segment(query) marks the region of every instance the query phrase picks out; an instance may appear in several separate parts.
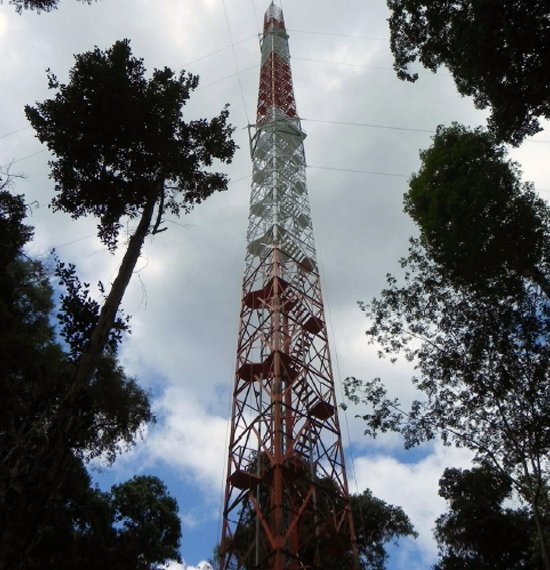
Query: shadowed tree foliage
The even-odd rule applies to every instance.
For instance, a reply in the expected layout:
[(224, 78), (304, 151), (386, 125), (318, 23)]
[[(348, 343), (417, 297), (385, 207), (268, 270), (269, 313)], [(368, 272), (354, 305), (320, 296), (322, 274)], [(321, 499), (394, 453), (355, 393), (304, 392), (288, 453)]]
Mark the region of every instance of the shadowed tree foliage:
[[(423, 154), (422, 171), (412, 179), (405, 205), (419, 224), (422, 238), (412, 241), (408, 257), (400, 261), (405, 274), (399, 280), (389, 274), (386, 288), (370, 303), (361, 305), (371, 323), (366, 336), (381, 347), (379, 354), (395, 360), (401, 354), (416, 366), (412, 380), (423, 396), (407, 410), (389, 396), (380, 379), (365, 382), (352, 378), (347, 380), (346, 392), (353, 402), (367, 404), (367, 412), (363, 414), (369, 435), (390, 430), (402, 433), (408, 448), (438, 436), (445, 444), (470, 448), (479, 462), (489, 462), (508, 476), (533, 517), (544, 567), (549, 570), (548, 540), (543, 531), (544, 506), (548, 501), (550, 438), (550, 301), (546, 292), (549, 266), (548, 207), (534, 197), (530, 187), (521, 184), (517, 170), (504, 161), (499, 148), (487, 151), (485, 135), (453, 129), (437, 133), (433, 148)], [(469, 145), (482, 149), (477, 155), (478, 171), (474, 168)], [(515, 244), (524, 253), (524, 259), (517, 258)], [(468, 183), (478, 190), (478, 195), (468, 192)], [(498, 183), (500, 194), (488, 186)], [(500, 231), (503, 224), (510, 236)], [(493, 264), (493, 255), (501, 261)]]
[[(57, 342), (54, 327), (54, 308), (52, 287), (42, 264), (25, 256), (22, 249), (32, 235), (32, 228), (24, 224), (26, 208), (23, 198), (1, 190), (0, 195), (0, 354), (0, 392), (3, 398), (0, 423), (0, 567), (13, 569), (40, 568), (90, 568), (151, 569), (171, 558), (177, 558), (179, 524), (175, 502), (167, 496), (165, 487), (155, 478), (139, 478), (114, 489), (109, 497), (91, 488), (83, 463), (99, 454), (109, 461), (133, 443), (141, 426), (153, 419), (147, 394), (123, 370), (116, 361), (117, 333), (113, 334), (96, 371), (67, 407), (68, 422), (64, 433), (51, 431), (52, 421), (65, 397), (79, 352), (80, 332), (90, 320), (96, 319), (100, 308), (88, 295), (88, 285), (79, 281), (72, 268), (58, 264), (58, 276), (67, 287), (60, 303), (60, 332), (65, 340), (65, 347)], [(144, 534), (155, 538), (156, 545), (152, 545), (142, 538)]]
[[(14, 5), (17, 12), (21, 14), (23, 10), (34, 10), (38, 13), (43, 11), (48, 12), (52, 10), (57, 8), (59, 0), (9, 0), (9, 5)], [(80, 2), (84, 2), (88, 4), (92, 4), (92, 0), (79, 0)], [(0, 0), (0, 4), (2, 4), (4, 0)]]
[(350, 499), (360, 560), (360, 566), (362, 570), (385, 570), (388, 557), (386, 549), (387, 544), (408, 536), (416, 538), (417, 534), (410, 520), (401, 507), (390, 505), (375, 497), (370, 490), (366, 489), (363, 493), (351, 495)]
[(496, 142), (492, 135), (481, 129), (471, 130), (456, 123), (449, 127), (439, 126), (431, 147), (421, 153), (422, 165), (420, 171), (412, 176), (409, 190), (405, 197), (405, 210), (419, 227), (423, 243), (430, 257), (452, 275), (453, 280), (479, 288), (500, 286), (509, 287), (525, 278), (535, 281), (550, 299), (550, 284), (548, 280), (549, 212), (545, 202), (534, 193), (532, 184), (521, 182), (521, 173), (517, 164), (507, 159), (507, 150)]
[[(107, 403), (141, 408), (143, 422), (150, 418), (150, 410), (140, 405), (139, 393), (112, 360), (112, 353), (126, 324), (116, 314), (138, 259), (146, 236), (160, 232), (164, 215), (186, 213), (214, 192), (227, 189), (227, 177), (211, 168), (215, 160), (229, 163), (235, 150), (226, 107), (213, 119), (184, 120), (183, 107), (198, 83), (198, 77), (183, 72), (178, 75), (168, 68), (153, 71), (151, 78), (146, 78), (143, 62), (132, 55), (129, 41), (118, 41), (105, 52), (98, 48), (76, 56), (66, 84), (60, 83), (52, 73), (48, 74), (50, 88), (56, 91), (54, 97), (24, 109), (41, 142), (46, 143), (54, 157), (50, 164), (56, 193), (52, 206), (77, 218), (91, 214), (99, 218), (99, 238), (114, 251), (123, 220), (137, 220), (137, 226), (129, 241), (118, 273), (102, 307), (88, 297), (89, 285), (78, 281), (71, 266), (58, 265), (57, 275), (67, 292), (62, 301), (61, 321), (62, 333), (70, 348), (70, 358), (62, 358), (64, 371), (56, 376), (62, 380), (55, 404), (42, 416), (38, 448), (34, 448), (36, 421), (29, 415), (23, 416), (18, 437), (11, 440), (5, 459), (8, 488), (16, 488), (24, 470), (29, 478), (39, 471), (37, 465), (48, 465), (48, 477), (38, 488), (42, 495), (34, 500), (35, 516), (27, 526), (26, 536), (36, 536), (32, 526), (39, 524), (67, 472), (72, 450), (90, 456), (116, 450), (127, 434), (135, 435), (135, 415), (128, 414), (123, 417), (133, 422), (126, 431), (122, 424), (114, 435), (95, 421), (105, 417)], [(80, 439), (73, 441), (74, 432), (80, 438), (85, 424), (96, 429), (91, 448)], [(105, 373), (119, 377), (119, 382), (104, 383), (96, 395), (87, 392)], [(101, 413), (89, 402), (104, 394), (107, 387), (109, 397), (102, 400)], [(115, 397), (120, 381), (124, 381), (125, 393)], [(98, 442), (96, 437), (106, 437), (106, 442)]]
[(61, 570), (99, 570), (105, 568), (116, 570), (161, 570), (170, 559), (180, 561), (179, 546), (181, 534), (176, 501), (168, 494), (166, 488), (156, 477), (140, 476), (111, 488), (110, 492), (103, 492), (91, 486), (89, 477), (82, 465), (75, 461), (71, 468), (55, 507), (40, 529), (40, 534), (33, 551), (32, 563), (24, 567), (47, 570), (53, 568)]
[(12, 195), (9, 191), (11, 180), (9, 173), (0, 171), (0, 268), (4, 268), (17, 257), (26, 243), (32, 239), (33, 232), (31, 226), (26, 226), (23, 222), (27, 214), (26, 206), (22, 197)]
[(180, 521), (177, 515), (178, 508), (175, 499), (168, 495), (166, 486), (154, 476), (138, 476), (122, 484), (114, 486), (111, 490), (110, 504), (114, 514), (114, 522), (117, 534), (115, 544), (116, 556), (121, 560), (120, 567), (135, 570), (150, 570), (162, 567), (167, 560), (180, 560), (178, 548), (181, 534)]
[[(547, 500), (548, 459), (550, 451), (550, 418), (547, 411), (550, 405), (550, 308), (548, 299), (533, 283), (525, 282), (522, 289), (506, 294), (487, 293), (482, 295), (476, 290), (458, 286), (427, 254), (418, 242), (413, 242), (409, 256), (403, 262), (405, 273), (402, 286), (391, 275), (380, 297), (362, 306), (371, 323), (366, 335), (381, 346), (380, 354), (395, 359), (401, 354), (416, 365), (413, 382), (423, 395), (423, 399), (413, 402), (409, 410), (404, 410), (399, 401), (390, 397), (379, 378), (366, 382), (352, 378), (346, 380), (346, 393), (352, 402), (366, 404), (369, 410), (362, 415), (367, 425), (366, 433), (373, 436), (378, 432), (395, 431), (402, 433), (408, 448), (438, 436), (445, 444), (472, 449), (479, 460), (489, 461), (509, 475), (522, 499), (528, 504), (537, 524), (540, 520), (540, 508)], [(540, 536), (542, 547), (548, 547)]]
[(386, 0), (390, 11), (391, 48), (395, 57), (395, 68), (400, 78), (415, 81), (419, 75), (410, 70), (410, 64), (417, 61), (434, 72), (441, 66), (447, 67), (454, 78), (458, 91), (463, 95), (473, 96), (477, 108), (490, 108), (489, 126), (499, 139), (519, 145), (523, 138), (540, 130), (539, 117), (550, 118), (550, 85), (547, 80), (550, 63), (550, 6), (546, 0), (534, 0), (519, 2), (515, 0), (459, 0), (452, 2), (444, 0)]
[[(148, 396), (133, 379), (127, 377), (115, 359), (116, 341), (112, 339), (110, 351), (103, 354), (97, 370), (66, 409), (70, 420), (64, 432), (52, 432), (51, 424), (66, 393), (74, 367), (72, 352), (66, 352), (57, 341), (53, 323), (53, 293), (48, 276), (40, 262), (27, 258), (22, 249), (32, 235), (32, 229), (23, 223), (26, 207), (22, 197), (11, 195), (5, 190), (0, 192), (0, 233), (2, 240), (0, 272), (0, 391), (2, 395), (2, 412), (0, 419), (0, 567), (5, 568), (32, 568), (39, 558), (37, 549), (47, 525), (57, 517), (56, 510), (64, 511), (73, 481), (64, 482), (65, 477), (71, 478), (82, 466), (83, 461), (101, 455), (112, 461), (116, 454), (133, 443), (141, 426), (152, 419)], [(60, 313), (66, 317), (73, 310), (72, 323), (76, 322), (77, 305), (63, 305)], [(61, 329), (71, 349), (71, 334), (62, 323)], [(91, 302), (87, 295), (82, 294), (80, 310)], [(73, 287), (74, 292), (81, 293), (80, 285)]]
[[(510, 478), (486, 464), (469, 470), (446, 469), (439, 483), (439, 494), (448, 502), (449, 510), (438, 518), (436, 522), (435, 535), (439, 549), (439, 559), (433, 570), (472, 570), (501, 569), (514, 570), (527, 569), (536, 570), (541, 567), (532, 538), (535, 533), (533, 520), (525, 509), (515, 509), (503, 506), (504, 501), (511, 498), (513, 489)], [(548, 518), (545, 522), (548, 529)]]
[(52, 203), (54, 210), (61, 210), (76, 218), (92, 214), (99, 218), (98, 235), (110, 249), (115, 250), (123, 218), (139, 219), (134, 233), (130, 239), (117, 276), (102, 308), (96, 325), (91, 332), (88, 345), (79, 360), (73, 384), (75, 391), (93, 373), (115, 321), (117, 311), (138, 259), (146, 236), (160, 232), (163, 217), (167, 212), (176, 215), (187, 212), (214, 192), (227, 189), (226, 175), (210, 170), (215, 159), (230, 163), (235, 149), (231, 136), (232, 128), (227, 124), (228, 108), (212, 119), (184, 120), (183, 107), (198, 84), (198, 77), (182, 72), (178, 75), (168, 68), (154, 70), (150, 79), (146, 78), (142, 60), (133, 56), (127, 39), (102, 52), (99, 48), (76, 56), (66, 85), (49, 72), (49, 87), (57, 91), (55, 97), (24, 109), (40, 141), (46, 144), (55, 157), (50, 164), (57, 194)]

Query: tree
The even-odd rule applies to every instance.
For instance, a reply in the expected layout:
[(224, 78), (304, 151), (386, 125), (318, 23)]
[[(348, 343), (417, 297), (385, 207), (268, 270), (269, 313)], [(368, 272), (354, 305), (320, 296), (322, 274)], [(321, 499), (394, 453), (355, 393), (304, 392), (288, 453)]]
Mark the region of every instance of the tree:
[[(52, 203), (54, 210), (61, 210), (76, 218), (90, 214), (99, 217), (99, 236), (111, 250), (115, 250), (123, 218), (138, 219), (137, 227), (129, 242), (116, 278), (102, 307), (88, 298), (88, 285), (75, 282), (69, 269), (59, 267), (58, 275), (74, 299), (66, 301), (77, 313), (64, 311), (64, 326), (74, 358), (69, 375), (65, 374), (63, 390), (48, 418), (45, 439), (60, 445), (44, 445), (29, 459), (34, 427), (32, 421), (25, 422), (7, 455), (12, 464), (30, 469), (33, 464), (49, 464), (56, 485), (60, 487), (69, 460), (67, 435), (75, 430), (82, 420), (77, 413), (88, 387), (101, 372), (101, 367), (124, 327), (116, 315), (147, 235), (161, 232), (162, 217), (168, 212), (175, 215), (187, 212), (214, 192), (227, 189), (226, 176), (211, 169), (214, 161), (230, 162), (236, 147), (230, 137), (233, 129), (227, 124), (228, 112), (227, 108), (211, 120), (201, 119), (185, 122), (182, 113), (183, 107), (198, 83), (198, 77), (183, 72), (178, 75), (168, 68), (154, 71), (150, 79), (146, 78), (142, 60), (133, 57), (128, 40), (117, 42), (105, 53), (98, 49), (76, 56), (67, 84), (61, 84), (52, 73), (48, 73), (49, 87), (57, 91), (55, 97), (24, 109), (40, 140), (46, 144), (55, 157), (50, 164), (57, 194)], [(43, 513), (55, 493), (54, 487), (40, 502)], [(14, 486), (18, 476), (13, 469), (8, 469)]]
[(58, 90), (54, 98), (24, 109), (38, 137), (56, 157), (50, 164), (57, 194), (52, 203), (54, 210), (61, 210), (76, 218), (91, 214), (99, 218), (98, 235), (110, 249), (115, 249), (123, 217), (140, 220), (130, 240), (117, 276), (102, 308), (86, 349), (79, 360), (73, 382), (74, 391), (94, 372), (116, 318), (116, 314), (138, 259), (146, 236), (163, 231), (160, 227), (166, 211), (176, 215), (187, 212), (214, 192), (227, 189), (227, 176), (210, 170), (214, 160), (231, 161), (235, 148), (230, 136), (233, 129), (227, 125), (228, 108), (210, 121), (203, 119), (186, 122), (182, 115), (183, 107), (198, 84), (198, 77), (182, 72), (178, 75), (168, 68), (154, 70), (151, 79), (146, 79), (142, 60), (133, 57), (128, 40), (117, 42), (104, 53), (99, 48), (76, 56), (69, 83), (62, 85), (50, 71), (48, 75), (50, 88)]
[(388, 555), (386, 551), (386, 545), (391, 541), (396, 542), (401, 538), (409, 536), (416, 538), (417, 534), (410, 520), (401, 507), (390, 505), (375, 497), (370, 490), (366, 489), (363, 493), (350, 495), (350, 500), (361, 566), (362, 570), (383, 570), (386, 566)]
[[(378, 298), (362, 306), (371, 322), (366, 335), (381, 346), (380, 355), (395, 359), (401, 354), (414, 363), (416, 372), (412, 380), (424, 397), (405, 411), (399, 401), (389, 397), (379, 378), (367, 383), (353, 378), (347, 380), (346, 391), (352, 402), (366, 404), (370, 407), (364, 416), (370, 436), (390, 429), (402, 433), (408, 448), (438, 436), (446, 444), (470, 448), (479, 462), (489, 462), (509, 478), (533, 517), (545, 569), (550, 568), (548, 538), (544, 533), (544, 506), (548, 500), (550, 437), (550, 303), (544, 283), (548, 278), (548, 208), (517, 180), (508, 186), (500, 184), (502, 205), (498, 194), (479, 183), (475, 186), (482, 195), (462, 199), (460, 188), (467, 192), (467, 181), (474, 171), (460, 150), (468, 147), (471, 132), (450, 149), (440, 147), (439, 132), (431, 150), (423, 154), (424, 161), (420, 174), (412, 178), (407, 207), (419, 220), (421, 232), (420, 240), (412, 240), (408, 257), (400, 261), (405, 273), (401, 282), (389, 274), (386, 286)], [(485, 176), (486, 184), (507, 178), (513, 170), (502, 169), (502, 161), (494, 160), (495, 154), (478, 153), (478, 170), (492, 175)], [(494, 243), (494, 235), (504, 242), (509, 238), (501, 233), (500, 224), (518, 224), (510, 230), (519, 244), (538, 243), (523, 261), (517, 260), (512, 243), (508, 242), (511, 251)], [(493, 249), (506, 266), (502, 269), (492, 263)], [(476, 255), (479, 265), (475, 274)]]
[(510, 287), (512, 283), (524, 279), (534, 280), (550, 299), (549, 266), (549, 210), (544, 201), (535, 194), (532, 184), (521, 182), (521, 173), (517, 164), (507, 159), (507, 152), (504, 146), (497, 144), (493, 136), (480, 128), (472, 130), (455, 123), (450, 127), (439, 126), (431, 147), (420, 154), (422, 162), (419, 172), (411, 177), (409, 190), (405, 197), (405, 210), (419, 227), (423, 244), (432, 259), (451, 273), (454, 281), (480, 288), (500, 286)]
[(13, 180), (9, 171), (0, 171), (0, 268), (4, 269), (8, 264), (14, 260), (21, 251), (23, 247), (32, 237), (32, 229), (22, 223), (27, 214), (26, 205), (22, 196), (17, 196), (10, 193), (9, 188)]
[(55, 568), (61, 570), (97, 570), (105, 567), (114, 570), (161, 570), (170, 559), (180, 561), (179, 548), (181, 532), (176, 501), (168, 494), (166, 488), (156, 477), (140, 476), (112, 487), (110, 492), (103, 492), (91, 486), (89, 476), (81, 463), (76, 460), (71, 466), (70, 474), (65, 480), (65, 487), (47, 521), (40, 527), (40, 535), (33, 552), (33, 568), (44, 569)]
[(154, 476), (137, 476), (121, 485), (112, 486), (111, 495), (111, 504), (115, 514), (114, 519), (117, 530), (116, 553), (123, 562), (122, 567), (134, 570), (148, 570), (159, 567), (156, 565), (171, 559), (180, 560), (178, 549), (181, 532), (179, 519), (177, 515), (178, 508), (175, 499), (168, 495), (166, 486)]
[[(84, 466), (89, 458), (101, 455), (110, 461), (126, 447), (132, 445), (141, 426), (153, 419), (148, 396), (133, 379), (127, 377), (116, 361), (116, 350), (120, 337), (114, 331), (96, 371), (71, 403), (68, 415), (71, 419), (63, 433), (51, 432), (51, 424), (65, 395), (89, 323), (97, 319), (99, 305), (89, 297), (88, 285), (78, 281), (73, 268), (58, 264), (58, 276), (68, 289), (62, 295), (59, 310), (62, 319), (58, 330), (66, 342), (62, 347), (56, 336), (53, 293), (49, 277), (41, 263), (26, 256), (23, 249), (34, 231), (24, 223), (27, 208), (23, 199), (3, 189), (0, 193), (0, 324), (0, 391), (2, 395), (2, 412), (0, 422), (0, 568), (95, 568), (112, 567), (112, 550), (119, 551), (128, 540), (128, 533), (118, 540), (118, 545), (107, 548), (115, 523), (111, 516), (112, 507), (92, 488)], [(132, 551), (142, 561), (144, 552), (151, 552), (150, 560), (161, 563), (173, 557), (179, 540), (175, 502), (165, 499), (165, 489), (159, 481), (138, 479), (114, 494), (123, 498), (132, 487), (140, 490), (114, 510), (136, 520), (133, 526), (158, 538), (156, 552), (140, 539), (141, 549)], [(137, 561), (126, 555), (124, 569), (136, 568)], [(147, 524), (147, 512), (156, 517)], [(143, 520), (137, 516), (143, 508)], [(81, 555), (82, 561), (74, 562)]]
[(400, 353), (415, 364), (416, 372), (413, 382), (423, 394), (423, 399), (412, 403), (410, 410), (404, 410), (398, 400), (390, 398), (380, 380), (365, 382), (351, 378), (346, 381), (346, 393), (352, 402), (367, 404), (371, 409), (361, 417), (367, 422), (366, 433), (371, 435), (390, 430), (402, 433), (408, 448), (439, 436), (445, 444), (468, 448), (474, 451), (478, 460), (489, 461), (510, 477), (522, 498), (529, 506), (537, 526), (541, 547), (546, 551), (548, 547), (543, 536), (541, 507), (548, 499), (548, 455), (550, 451), (550, 419), (547, 412), (550, 402), (549, 378), (550, 352), (550, 319), (548, 299), (527, 283), (524, 291), (495, 298), (480, 297), (479, 292), (457, 288), (428, 257), (418, 242), (413, 242), (409, 256), (403, 263), (406, 270), (404, 285), (400, 287), (392, 276), (381, 296), (363, 307), (372, 323), (366, 334), (381, 346), (381, 354), (394, 359)]
[[(48, 12), (52, 10), (57, 8), (59, 0), (9, 0), (9, 4), (15, 6), (17, 13), (21, 14), (23, 10), (34, 10), (38, 13), (43, 11)], [(78, 0), (85, 3), (91, 4), (93, 0)], [(0, 0), (0, 5), (4, 1)]]
[(490, 108), (489, 125), (499, 139), (516, 144), (541, 129), (538, 118), (550, 118), (550, 87), (546, 79), (547, 70), (550, 65), (550, 8), (545, 0), (518, 2), (514, 0), (491, 1), (479, 0), (462, 0), (451, 2), (440, 0), (387, 0), (392, 15), (389, 19), (392, 51), (395, 57), (395, 68), (400, 78), (415, 82), (419, 74), (409, 71), (409, 65), (417, 61), (434, 72), (441, 66), (446, 66), (454, 78), (458, 91), (463, 95), (473, 96), (477, 108)]
[(439, 483), (439, 494), (449, 503), (449, 510), (436, 520), (435, 535), (439, 548), (439, 559), (434, 570), (477, 570), (493, 568), (498, 569), (538, 569), (540, 561), (535, 560), (532, 539), (534, 534), (532, 518), (524, 508), (515, 509), (502, 507), (504, 501), (511, 498), (513, 489), (510, 479), (489, 465), (481, 465), (470, 470), (446, 469)]

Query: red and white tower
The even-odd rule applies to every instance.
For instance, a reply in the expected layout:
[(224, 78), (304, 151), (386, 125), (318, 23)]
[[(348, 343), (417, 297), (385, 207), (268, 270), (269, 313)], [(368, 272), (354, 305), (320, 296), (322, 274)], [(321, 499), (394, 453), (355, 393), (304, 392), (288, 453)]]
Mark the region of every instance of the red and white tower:
[(265, 15), (261, 52), (261, 69), (255, 133), (251, 141), (253, 170), (246, 264), (243, 286), (227, 471), (222, 542), (220, 546), (220, 567), (225, 570), (234, 569), (276, 570), (289, 569), (357, 569), (357, 558), (326, 327), (307, 191), (303, 142), (305, 137), (297, 113), (293, 90), (287, 35), (282, 10), (272, 2)]

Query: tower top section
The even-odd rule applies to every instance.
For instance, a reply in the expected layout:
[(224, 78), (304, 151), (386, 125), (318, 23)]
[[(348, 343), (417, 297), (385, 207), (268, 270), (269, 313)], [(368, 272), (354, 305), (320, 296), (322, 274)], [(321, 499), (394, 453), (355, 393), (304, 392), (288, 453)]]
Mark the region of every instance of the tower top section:
[(265, 13), (264, 20), (264, 30), (261, 43), (261, 50), (262, 54), (257, 112), (257, 126), (261, 127), (277, 121), (287, 121), (298, 122), (296, 106), (293, 88), (288, 41), (282, 9), (272, 2)]
[(285, 25), (283, 12), (281, 8), (277, 6), (272, 2), (268, 8), (265, 14), (264, 21), (264, 33), (277, 29), (280, 30), (285, 31)]

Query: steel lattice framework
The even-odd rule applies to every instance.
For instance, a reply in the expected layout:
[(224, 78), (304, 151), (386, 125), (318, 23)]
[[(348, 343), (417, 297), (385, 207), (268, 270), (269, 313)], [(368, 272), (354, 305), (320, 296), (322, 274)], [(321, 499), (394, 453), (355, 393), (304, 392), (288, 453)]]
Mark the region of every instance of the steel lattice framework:
[(266, 570), (330, 568), (357, 569), (357, 558), (323, 307), (306, 184), (304, 138), (294, 99), (287, 35), (282, 10), (272, 3), (265, 14), (256, 129), (251, 142), (253, 169), (247, 251), (241, 308), (227, 473), (222, 542), (220, 546), (220, 566), (224, 569), (247, 569)]

